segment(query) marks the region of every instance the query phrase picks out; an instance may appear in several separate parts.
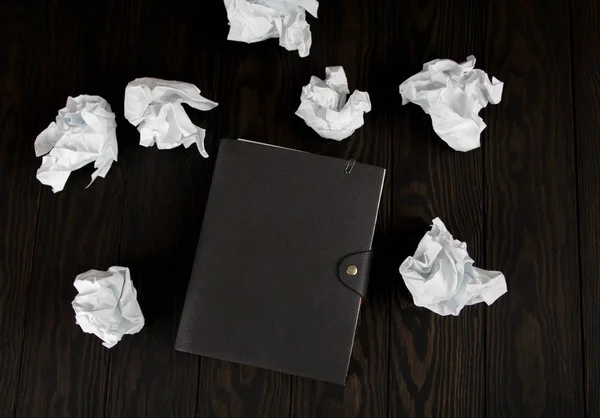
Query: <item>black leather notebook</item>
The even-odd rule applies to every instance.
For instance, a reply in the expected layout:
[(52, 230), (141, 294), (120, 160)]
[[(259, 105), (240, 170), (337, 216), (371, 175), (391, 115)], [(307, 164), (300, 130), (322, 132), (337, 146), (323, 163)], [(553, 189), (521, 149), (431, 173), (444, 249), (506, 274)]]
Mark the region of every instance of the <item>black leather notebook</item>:
[(361, 302), (368, 286), (372, 241), (385, 173), (384, 169), (355, 162), (241, 140), (224, 140), (220, 145), (196, 255), (175, 346), (177, 350), (340, 384), (345, 383)]

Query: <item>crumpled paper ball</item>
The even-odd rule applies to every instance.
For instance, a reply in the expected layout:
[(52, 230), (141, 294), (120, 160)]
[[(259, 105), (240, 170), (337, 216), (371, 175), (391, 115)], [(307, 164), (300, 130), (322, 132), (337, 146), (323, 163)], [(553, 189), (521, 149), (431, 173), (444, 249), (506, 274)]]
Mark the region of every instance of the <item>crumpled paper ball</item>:
[(507, 291), (506, 279), (501, 272), (485, 270), (473, 267), (473, 259), (468, 256), (466, 243), (454, 239), (443, 223), (439, 218), (434, 218), (431, 230), (427, 232), (420, 242), (414, 256), (406, 258), (400, 267), (400, 272), (408, 289), (412, 295), (416, 306), (424, 307), (440, 315), (458, 315), (464, 306), (484, 302), (490, 305)]
[(455, 150), (465, 152), (478, 148), (480, 144), (480, 135), (486, 126), (479, 114), (480, 110), (490, 103), (497, 104), (501, 101), (503, 89), (503, 83), (494, 77), (490, 80), (488, 76), (484, 71), (474, 68), (476, 60), (474, 56), (468, 56), (467, 61), (460, 64), (448, 59), (438, 59), (425, 63), (422, 71), (409, 78), (401, 84), (399, 89), (403, 105), (411, 102), (420, 106), (426, 114), (430, 115), (434, 130), (439, 137)]
[(59, 111), (55, 121), (36, 137), (34, 146), (37, 157), (44, 155), (41, 166), (38, 170), (36, 176), (42, 184), (50, 185), (54, 193), (63, 190), (71, 172), (93, 162), (96, 169), (91, 176), (91, 183), (98, 177), (104, 178), (112, 165), (113, 161), (117, 161), (118, 151), (115, 116), (106, 100), (99, 96), (81, 95), (74, 98), (68, 97), (66, 107)]
[(253, 43), (272, 38), (279, 38), (279, 45), (290, 51), (298, 50), (300, 57), (305, 57), (309, 55), (312, 42), (310, 26), (306, 21), (306, 11), (316, 18), (319, 5), (318, 0), (224, 0), (230, 26), (227, 40)]
[(207, 111), (214, 108), (219, 104), (201, 96), (200, 89), (193, 84), (179, 81), (164, 80), (156, 78), (144, 77), (133, 80), (126, 86), (125, 93), (124, 109), (125, 117), (132, 125), (136, 126), (140, 134), (140, 145), (147, 147), (155, 145), (160, 149), (172, 149), (181, 145), (187, 148), (193, 144), (197, 146), (199, 152), (204, 158), (208, 158), (204, 143), (206, 133), (204, 129), (193, 124), (182, 105), (184, 104), (202, 111)]
[(77, 276), (74, 281), (74, 285), (78, 292), (72, 303), (75, 314), (76, 322), (84, 332), (94, 334), (103, 340), (104, 347), (110, 348), (117, 344), (125, 334), (134, 334), (140, 331), (144, 325), (145, 321), (137, 299), (137, 293), (132, 282), (129, 269), (125, 267), (113, 266), (106, 271), (90, 270)]
[(349, 93), (347, 78), (342, 66), (326, 67), (326, 77), (325, 81), (312, 76), (309, 84), (303, 87), (301, 95), (301, 103), (295, 114), (303, 119), (307, 125), (324, 138), (340, 141), (348, 137), (364, 124), (364, 113), (368, 113), (372, 109), (368, 93), (356, 90), (346, 102), (346, 98)]

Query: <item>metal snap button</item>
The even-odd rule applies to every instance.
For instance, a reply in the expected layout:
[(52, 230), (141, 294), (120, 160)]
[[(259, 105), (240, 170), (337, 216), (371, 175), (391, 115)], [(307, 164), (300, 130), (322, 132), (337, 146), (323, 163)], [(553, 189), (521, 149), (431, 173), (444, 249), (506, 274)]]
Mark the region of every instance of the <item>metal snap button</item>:
[(353, 276), (357, 275), (358, 271), (358, 268), (354, 265), (349, 265), (347, 268), (346, 273), (351, 276)]

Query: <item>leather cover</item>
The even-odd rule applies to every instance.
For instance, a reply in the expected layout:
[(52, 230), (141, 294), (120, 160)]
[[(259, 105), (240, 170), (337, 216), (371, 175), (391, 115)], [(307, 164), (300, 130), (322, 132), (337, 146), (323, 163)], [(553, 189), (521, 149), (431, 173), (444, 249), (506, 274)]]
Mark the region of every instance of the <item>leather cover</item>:
[[(347, 171), (348, 161), (248, 141), (223, 139), (220, 145), (196, 255), (175, 346), (178, 350), (340, 384), (345, 383), (361, 301), (367, 289), (370, 252), (385, 172), (382, 168), (356, 163)], [(351, 276), (346, 272), (350, 263), (356, 268), (356, 274)]]

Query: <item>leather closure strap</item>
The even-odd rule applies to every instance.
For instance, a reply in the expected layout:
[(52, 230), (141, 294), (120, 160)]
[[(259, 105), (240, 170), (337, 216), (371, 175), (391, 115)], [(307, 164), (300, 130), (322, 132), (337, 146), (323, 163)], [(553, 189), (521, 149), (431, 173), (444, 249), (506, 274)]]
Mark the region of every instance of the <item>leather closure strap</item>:
[(372, 251), (367, 251), (349, 255), (342, 260), (339, 265), (338, 272), (339, 277), (345, 285), (356, 293), (362, 298), (366, 297), (368, 285), (371, 265)]

